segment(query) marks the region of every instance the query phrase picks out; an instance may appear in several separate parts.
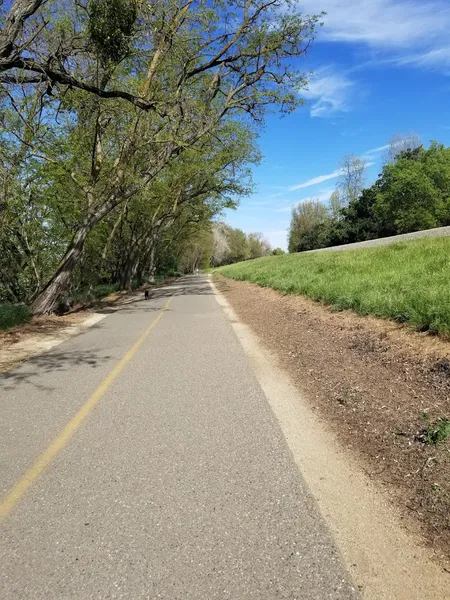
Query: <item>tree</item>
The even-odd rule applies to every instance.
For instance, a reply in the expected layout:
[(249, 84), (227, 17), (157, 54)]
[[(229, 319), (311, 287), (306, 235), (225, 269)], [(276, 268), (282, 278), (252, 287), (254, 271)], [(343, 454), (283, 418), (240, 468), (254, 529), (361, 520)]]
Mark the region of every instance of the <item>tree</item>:
[(247, 194), (251, 188), (251, 180), (248, 165), (255, 159), (253, 137), (242, 125), (223, 123), (221, 128), (222, 144), (217, 144), (217, 138), (206, 140), (195, 151), (187, 150), (177, 161), (172, 163), (143, 191), (131, 200), (127, 209), (125, 222), (127, 229), (121, 228), (121, 235), (129, 235), (119, 246), (127, 248), (120, 253), (124, 263), (121, 269), (121, 287), (128, 290), (138, 273), (140, 279), (152, 278), (156, 267), (156, 251), (161, 237), (165, 239), (168, 230), (172, 255), (174, 246), (178, 249), (175, 256), (179, 257), (188, 237), (197, 235), (199, 229), (209, 228), (210, 221), (224, 209), (236, 208), (235, 198)]
[(217, 222), (212, 224), (213, 243), (210, 261), (211, 266), (219, 266), (227, 263), (230, 251), (228, 240), (228, 226), (222, 222)]
[(249, 0), (244, 4), (239, 0), (227, 4), (188, 0), (181, 4), (171, 0), (136, 3), (132, 0), (102, 0), (98, 2), (70, 2), (57, 4), (47, 14), (45, 1), (14, 0), (0, 34), (0, 81), (4, 89), (3, 104), (17, 106), (19, 115), (30, 90), (36, 90), (46, 105), (46, 128), (33, 131), (34, 139), (27, 142), (36, 160), (47, 163), (50, 178), (58, 179), (58, 188), (75, 199), (72, 236), (58, 266), (33, 302), (33, 313), (50, 312), (70, 284), (71, 277), (80, 264), (87, 241), (99, 224), (151, 184), (169, 164), (216, 132), (223, 120), (243, 116), (260, 123), (269, 109), (275, 108), (288, 113), (302, 101), (297, 91), (306, 84), (306, 78), (290, 66), (293, 58), (305, 54), (315, 31), (318, 17), (304, 17), (290, 9), (290, 3), (283, 0)]
[[(363, 163), (352, 155), (346, 157), (341, 180), (337, 189), (332, 195), (327, 211), (318, 201), (301, 203), (293, 212), (289, 235), (289, 251), (302, 251), (361, 241), (450, 224), (450, 149), (433, 141), (427, 150), (413, 140), (412, 135), (398, 152), (399, 144), (393, 142), (396, 152), (395, 161), (385, 165), (376, 182), (369, 188), (360, 189), (363, 178)], [(348, 204), (342, 202), (343, 191), (349, 200)]]
[(282, 248), (276, 247), (272, 252), (272, 253), (274, 256), (278, 256), (286, 254), (286, 253)]
[(229, 255), (229, 262), (238, 262), (249, 259), (249, 246), (246, 234), (242, 230), (238, 229), (234, 229), (230, 228), (228, 235)]
[(387, 149), (382, 160), (384, 164), (394, 164), (396, 161), (398, 156), (408, 151), (413, 151), (422, 147), (422, 143), (419, 136), (413, 132), (405, 134), (399, 133), (394, 134), (391, 138)]
[(438, 215), (442, 210), (442, 200), (438, 191), (423, 171), (419, 164), (416, 168), (412, 163), (407, 165), (402, 164), (399, 170), (392, 165), (385, 168), (376, 204), (376, 213), (381, 217), (394, 224), (397, 233), (403, 233), (436, 227), (439, 223)]
[[(244, 62), (253, 61), (250, 79), (266, 80), (270, 87), (275, 83), (285, 84), (291, 73), (280, 68), (283, 57), (303, 55), (314, 32), (319, 17), (302, 17), (294, 12), (287, 0), (236, 0), (226, 4), (216, 3), (213, 8), (206, 0), (188, 0), (178, 3), (173, 0), (73, 0), (54, 4), (51, 11), (47, 9), (47, 0), (12, 0), (9, 11), (2, 10), (2, 27), (0, 31), (0, 82), (8, 85), (23, 84), (38, 85), (44, 83), (52, 90), (79, 89), (103, 98), (124, 100), (139, 108), (150, 111), (164, 110), (152, 93), (148, 94), (158, 71), (169, 58), (177, 57), (180, 66), (178, 87), (213, 68), (221, 73), (214, 86), (231, 65), (240, 71)], [(141, 91), (116, 75), (122, 66), (122, 60), (147, 72), (147, 79)], [(100, 74), (95, 68), (81, 69), (82, 65), (91, 63), (93, 59), (100, 58), (104, 72)], [(291, 105), (297, 101), (290, 89), (285, 101)], [(203, 60), (195, 61), (200, 52)], [(183, 48), (178, 44), (183, 39)]]
[(407, 150), (398, 156), (395, 163), (384, 166), (382, 174), (377, 182), (378, 190), (374, 211), (379, 218), (393, 225), (396, 233), (403, 233), (436, 227), (448, 223), (450, 215), (450, 150), (435, 143), (427, 150), (419, 149), (412, 152)]
[(351, 202), (356, 200), (364, 187), (365, 179), (365, 172), (367, 165), (366, 160), (358, 157), (353, 154), (347, 154), (342, 160), (340, 164), (340, 174), (337, 185), (338, 196), (340, 200), (341, 206), (346, 206)]
[(381, 216), (375, 212), (375, 205), (378, 197), (379, 187), (377, 183), (372, 186), (363, 190), (357, 200), (353, 201), (342, 211), (343, 221), (342, 221), (345, 243), (353, 243), (396, 234), (395, 227), (386, 220), (381, 220)]
[(180, 268), (183, 273), (194, 273), (196, 269), (209, 268), (209, 258), (211, 253), (213, 242), (211, 229), (200, 227), (196, 233), (190, 236), (188, 241), (184, 245), (180, 258)]
[(324, 243), (323, 236), (320, 240), (317, 235), (318, 229), (326, 223), (329, 219), (327, 207), (317, 199), (301, 202), (292, 210), (291, 223), (290, 223), (288, 244), (289, 252), (297, 252), (314, 249), (318, 247), (322, 247)]
[(332, 193), (329, 200), (330, 214), (333, 219), (338, 220), (342, 219), (342, 210), (344, 207), (344, 202), (342, 197), (337, 188)]
[(262, 233), (249, 233), (248, 235), (249, 259), (259, 258), (265, 256), (270, 253), (271, 249), (270, 244), (264, 237)]
[[(246, 194), (251, 188), (249, 165), (259, 157), (255, 149), (253, 132), (242, 124), (232, 121), (223, 121), (213, 137), (203, 139), (194, 150), (187, 150), (160, 172), (157, 178), (126, 202), (116, 207), (93, 228), (85, 244), (86, 252), (73, 271), (70, 288), (65, 293), (71, 294), (76, 287), (90, 287), (98, 283), (112, 280), (127, 290), (136, 279), (144, 280), (155, 273), (156, 247), (161, 248), (160, 239), (170, 228), (178, 240), (194, 233), (191, 224), (207, 223), (224, 208), (235, 208), (236, 198)], [(28, 194), (23, 186), (16, 194), (21, 206), (11, 204), (13, 198), (12, 189), (8, 187), (8, 200), (12, 211), (2, 211), (3, 217), (10, 214), (9, 231), (13, 231), (13, 216), (18, 208), (23, 224), (27, 210), (32, 218), (33, 238), (28, 233), (26, 245), (30, 244), (34, 252), (18, 251), (19, 220), (14, 227), (14, 234), (6, 236), (0, 231), (0, 248), (14, 247), (14, 253), (6, 253), (11, 259), (16, 256), (13, 270), (11, 260), (0, 259), (0, 279), (8, 300), (29, 301), (31, 296), (30, 285), (24, 281), (37, 273), (36, 282), (44, 281), (48, 270), (43, 271), (37, 252), (39, 247), (52, 255), (46, 266), (53, 270), (64, 253), (65, 246), (92, 206), (78, 183), (92, 177), (92, 158), (88, 153), (89, 141), (94, 139), (95, 133), (89, 139), (89, 130), (74, 126), (64, 128), (65, 134), (58, 139), (50, 136), (53, 154), (37, 162), (33, 157), (34, 149), (25, 145), (23, 176), (29, 170), (26, 176), (27, 186), (35, 185), (32, 205), (28, 200)], [(5, 133), (3, 150), (5, 168), (14, 168), (17, 152), (23, 148), (23, 144), (7, 145), (9, 128)], [(103, 136), (103, 142), (113, 149), (115, 138), (112, 130), (110, 137)], [(16, 181), (16, 186), (21, 178), (4, 177), (4, 183)], [(30, 268), (23, 268), (29, 253), (31, 257)], [(60, 117), (61, 125), (65, 125), (63, 112)], [(61, 201), (68, 195), (71, 202)], [(16, 246), (11, 246), (12, 239), (16, 239)], [(37, 234), (41, 231), (39, 245)]]

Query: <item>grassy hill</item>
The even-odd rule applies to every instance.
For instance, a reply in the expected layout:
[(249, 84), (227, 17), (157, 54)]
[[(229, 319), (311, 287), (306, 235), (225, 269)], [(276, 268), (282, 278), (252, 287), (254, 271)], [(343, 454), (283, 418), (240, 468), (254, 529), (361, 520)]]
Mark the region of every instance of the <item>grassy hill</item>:
[(331, 305), (338, 310), (351, 309), (361, 314), (369, 314), (407, 323), (418, 329), (450, 337), (450, 237), (441, 237), (402, 242), (386, 246), (340, 252), (306, 253), (267, 257), (222, 267), (218, 270), (226, 277), (253, 282), (265, 287), (270, 287), (283, 293), (302, 294)]

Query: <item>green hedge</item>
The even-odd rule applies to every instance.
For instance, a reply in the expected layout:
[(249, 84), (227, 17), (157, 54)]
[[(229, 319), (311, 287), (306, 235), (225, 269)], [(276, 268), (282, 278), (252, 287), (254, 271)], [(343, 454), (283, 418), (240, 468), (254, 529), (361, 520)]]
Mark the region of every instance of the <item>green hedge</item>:
[(28, 307), (22, 304), (15, 305), (11, 304), (0, 304), (0, 329), (5, 329), (21, 323), (27, 322), (30, 318), (30, 315)]

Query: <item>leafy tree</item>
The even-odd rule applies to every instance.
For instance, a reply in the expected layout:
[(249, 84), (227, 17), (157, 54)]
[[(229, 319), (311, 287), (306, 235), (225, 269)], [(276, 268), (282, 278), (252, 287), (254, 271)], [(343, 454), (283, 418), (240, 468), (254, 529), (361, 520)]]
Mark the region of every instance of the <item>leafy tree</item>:
[(249, 246), (246, 234), (242, 230), (238, 229), (234, 229), (230, 228), (228, 235), (229, 255), (228, 262), (239, 262), (245, 260), (249, 258)]
[(270, 245), (268, 241), (264, 238), (263, 234), (259, 233), (250, 233), (248, 235), (249, 259), (259, 258), (266, 255), (270, 252)]
[(236, 204), (235, 197), (245, 195), (252, 188), (248, 164), (256, 158), (254, 153), (253, 136), (243, 126), (223, 123), (221, 130), (222, 140), (220, 146), (217, 142), (217, 138), (206, 140), (195, 151), (186, 151), (179, 160), (166, 167), (147, 189), (130, 201), (124, 222), (125, 227), (121, 227), (121, 236), (127, 235), (129, 239), (120, 241), (119, 247), (123, 248), (120, 253), (120, 259), (124, 261), (120, 283), (124, 289), (129, 288), (139, 272), (141, 279), (152, 278), (154, 274), (156, 257), (155, 253), (159, 238), (166, 239), (166, 231), (172, 248), (176, 245), (179, 257), (182, 248), (181, 243), (186, 243), (186, 236), (197, 235), (197, 231), (225, 208), (234, 208)]
[(420, 148), (411, 151), (407, 150), (399, 155), (395, 163), (386, 165), (377, 183), (377, 200), (374, 206), (374, 213), (380, 219), (393, 225), (396, 233), (402, 233), (435, 227), (448, 224), (450, 215), (450, 150), (434, 142), (427, 151)]
[(54, 199), (58, 188), (73, 197), (73, 206), (69, 209), (72, 235), (56, 269), (35, 298), (32, 309), (37, 314), (51, 311), (60, 296), (64, 294), (81, 262), (88, 240), (103, 221), (137, 196), (146, 197), (145, 191), (169, 164), (217, 133), (223, 121), (249, 117), (259, 123), (270, 108), (290, 112), (302, 101), (298, 93), (307, 79), (292, 66), (292, 58), (305, 55), (318, 21), (317, 17), (304, 17), (295, 11), (287, 1), (250, 0), (244, 4), (238, 0), (227, 4), (188, 0), (181, 4), (172, 0), (136, 3), (132, 0), (104, 0), (94, 3), (71, 2), (56, 4), (48, 14), (45, 1), (14, 0), (0, 33), (0, 82), (5, 92), (3, 106), (17, 105), (19, 115), (31, 90), (36, 90), (46, 105), (45, 117), (48, 128), (42, 126), (33, 132), (33, 140), (28, 142), (35, 159), (45, 164)]
[[(317, 199), (302, 202), (293, 208), (289, 232), (288, 244), (289, 252), (298, 252), (322, 247), (326, 243), (323, 234), (324, 230), (323, 226), (328, 222), (329, 218), (327, 207)], [(322, 234), (319, 236), (319, 230)]]
[(210, 228), (201, 227), (194, 235), (191, 234), (184, 246), (179, 260), (180, 270), (185, 273), (194, 273), (196, 269), (209, 268), (209, 259), (211, 254), (213, 243), (212, 233)]
[[(286, 87), (283, 101), (286, 109), (299, 102), (290, 84), (305, 82), (282, 63), (284, 59), (304, 54), (314, 33), (319, 17), (304, 17), (292, 9), (292, 3), (287, 0), (253, 0), (211, 4), (205, 0), (185, 0), (179, 3), (174, 0), (156, 0), (152, 2), (132, 0), (70, 0), (48, 6), (47, 0), (12, 0), (8, 11), (2, 10), (2, 26), (0, 33), (0, 81), (7, 85), (22, 83), (37, 85), (44, 83), (55, 90), (80, 89), (103, 98), (119, 98), (147, 111), (165, 111), (154, 93), (159, 86), (152, 87), (159, 71), (178, 62), (175, 91), (180, 91), (186, 82), (198, 80), (208, 71), (215, 70), (210, 93), (216, 95), (221, 85), (220, 80), (235, 75), (240, 79), (244, 65), (253, 65), (247, 72), (247, 83), (252, 87), (257, 81), (266, 83), (258, 86), (266, 101), (273, 102), (268, 98), (279, 85)], [(130, 86), (120, 76), (122, 57), (127, 57), (127, 68), (139, 73), (143, 88), (139, 89), (139, 84)], [(115, 62), (116, 68), (108, 74), (108, 89), (102, 72), (98, 78), (93, 60), (100, 57), (104, 63)], [(259, 111), (262, 99), (255, 103), (249, 98), (248, 109)]]
[(358, 199), (350, 202), (349, 206), (342, 210), (343, 222), (342, 220), (343, 243), (351, 243), (384, 237), (395, 234), (395, 227), (386, 220), (381, 220), (380, 215), (375, 213), (374, 207), (377, 201), (378, 185), (375, 184), (369, 188), (364, 189)]

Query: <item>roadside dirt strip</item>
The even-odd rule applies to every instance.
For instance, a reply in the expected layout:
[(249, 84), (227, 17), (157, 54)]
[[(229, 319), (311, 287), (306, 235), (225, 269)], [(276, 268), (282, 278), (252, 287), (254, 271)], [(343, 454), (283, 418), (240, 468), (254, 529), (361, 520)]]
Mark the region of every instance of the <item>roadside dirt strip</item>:
[(394, 323), (356, 315), (349, 312), (337, 312), (299, 296), (283, 296), (272, 290), (218, 276), (214, 280), (217, 288), (225, 296), (240, 319), (248, 325), (279, 362), (320, 420), (326, 424), (330, 432), (359, 464), (375, 485), (383, 487), (383, 492), (399, 513), (404, 527), (414, 534), (418, 533), (432, 551), (436, 559), (449, 574), (450, 529), (450, 440), (436, 444), (424, 444), (423, 431), (428, 426), (422, 414), (429, 413), (429, 423), (441, 417), (450, 417), (450, 343), (422, 334), (412, 332)]
[(125, 305), (135, 301), (141, 294), (134, 292), (126, 293), (122, 292), (114, 294), (95, 303), (91, 308), (87, 307), (61, 316), (51, 315), (32, 318), (30, 322), (12, 327), (6, 330), (0, 330), (0, 373), (8, 371), (33, 357), (38, 356), (98, 323), (111, 313)]

